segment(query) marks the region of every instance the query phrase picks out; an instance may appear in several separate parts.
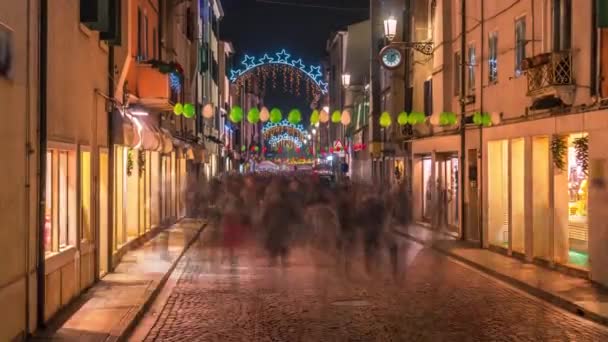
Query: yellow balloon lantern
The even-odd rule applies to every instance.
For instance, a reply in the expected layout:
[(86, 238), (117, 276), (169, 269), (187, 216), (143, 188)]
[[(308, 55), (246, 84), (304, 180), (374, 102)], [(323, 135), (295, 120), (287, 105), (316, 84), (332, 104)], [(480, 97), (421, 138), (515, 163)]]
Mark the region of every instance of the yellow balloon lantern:
[(440, 113), (436, 112), (438, 113), (434, 113), (430, 116), (429, 121), (431, 125), (435, 126), (439, 125), (440, 121)]
[(269, 111), (267, 107), (262, 107), (261, 111), (260, 112), (260, 119), (262, 122), (266, 122), (269, 120), (270, 116), (270, 115)]
[(329, 120), (329, 113), (327, 111), (323, 110), (322, 110), (319, 115), (319, 121), (322, 123), (327, 123)]
[(202, 114), (204, 118), (210, 119), (212, 118), (214, 114), (214, 110), (213, 105), (212, 103), (207, 103), (203, 108)]
[(351, 123), (351, 116), (349, 111), (345, 110), (342, 113), (341, 117), (341, 121), (342, 125), (347, 126)]

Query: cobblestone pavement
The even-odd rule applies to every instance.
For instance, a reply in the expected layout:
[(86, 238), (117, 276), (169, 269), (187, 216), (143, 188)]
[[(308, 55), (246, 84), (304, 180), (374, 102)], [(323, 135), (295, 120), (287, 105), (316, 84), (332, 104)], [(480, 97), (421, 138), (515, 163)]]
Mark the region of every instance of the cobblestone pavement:
[(284, 268), (267, 266), (267, 262), (260, 254), (252, 252), (240, 256), (238, 268), (219, 264), (219, 252), (207, 246), (203, 239), (192, 246), (178, 266), (183, 272), (154, 325), (149, 332), (146, 341), (435, 341), (608, 341), (608, 329), (573, 315), (494, 280), (429, 249), (413, 243), (405, 243), (401, 256), (402, 266), (397, 279), (379, 265), (369, 276), (356, 265), (347, 273), (338, 271), (331, 259), (301, 250), (294, 251), (289, 265)]

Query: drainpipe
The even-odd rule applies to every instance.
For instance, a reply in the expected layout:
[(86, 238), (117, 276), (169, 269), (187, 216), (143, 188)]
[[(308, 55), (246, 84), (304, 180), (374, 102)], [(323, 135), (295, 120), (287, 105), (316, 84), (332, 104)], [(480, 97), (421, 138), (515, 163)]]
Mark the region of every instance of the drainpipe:
[[(479, 238), (480, 248), (483, 248), (483, 192), (482, 181), (483, 174), (482, 170), (483, 160), (483, 125), (479, 125), (479, 142), (478, 155), (477, 172), (478, 202), (478, 220)], [(485, 51), (485, 32), (484, 1), (481, 1), (480, 9), (481, 11), (481, 22), (480, 26), (481, 32), (481, 56), (483, 57), (483, 51)], [(484, 101), (484, 92), (483, 81), (484, 76), (483, 69), (484, 63), (481, 57), (480, 70), (481, 79), (480, 100), (480, 113), (483, 113)], [(532, 8), (534, 8), (534, 0), (532, 0)], [(532, 10), (532, 17), (534, 14), (534, 10)], [(464, 169), (460, 172), (464, 173)]]
[(47, 127), (46, 123), (47, 107), (46, 98), (47, 94), (46, 90), (47, 82), (47, 51), (48, 5), (47, 0), (39, 0), (40, 9), (39, 24), (39, 39), (40, 43), (39, 50), (39, 99), (38, 134), (39, 138), (38, 145), (39, 156), (38, 195), (39, 200), (38, 215), (38, 257), (37, 280), (37, 321), (38, 329), (43, 329), (45, 326), (45, 240), (46, 180), (46, 171)]
[[(465, 142), (466, 132), (466, 110), (465, 99), (466, 75), (467, 63), (465, 63), (466, 45), (466, 1), (461, 1), (461, 36), (460, 81), (460, 109), (461, 113), (460, 132), (460, 149), (461, 153), (460, 160), (460, 166), (461, 168), (465, 167), (465, 162), (466, 146)], [(460, 174), (460, 199), (461, 205), (460, 209), (461, 225), (461, 239), (466, 241), (466, 215), (465, 196), (464, 185), (466, 181), (466, 174), (461, 169)]]
[(597, 26), (597, 21), (598, 1), (593, 1), (591, 12), (591, 38), (590, 71), (590, 81), (591, 86), (590, 95), (599, 97), (600, 93), (599, 88), (599, 83), (600, 77), (598, 77), (598, 65), (600, 58), (598, 46), (599, 40), (598, 42), (599, 35), (598, 33), (599, 29)]
[[(27, 18), (26, 19), (27, 24), (26, 35), (27, 50), (26, 57), (26, 85), (25, 89), (26, 93), (25, 100), (25, 126), (26, 150), (25, 173), (27, 176), (25, 190), (25, 206), (27, 215), (25, 217), (25, 226), (28, 233), (24, 240), (25, 262), (25, 289), (29, 294), (30, 286), (30, 266), (31, 262), (30, 243), (29, 233), (31, 228), (31, 223), (30, 219), (32, 195), (31, 194), (31, 157), (34, 152), (31, 139), (31, 104), (30, 106), (31, 87), (30, 78), (31, 54), (31, 1), (27, 0), (26, 7)], [(25, 295), (25, 336), (30, 332), (30, 295)]]

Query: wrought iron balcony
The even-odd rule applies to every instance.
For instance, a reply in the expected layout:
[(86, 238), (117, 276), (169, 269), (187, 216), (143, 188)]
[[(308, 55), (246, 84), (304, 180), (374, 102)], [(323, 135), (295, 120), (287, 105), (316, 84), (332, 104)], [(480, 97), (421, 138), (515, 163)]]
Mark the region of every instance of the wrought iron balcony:
[(542, 96), (549, 92), (554, 92), (561, 87), (572, 87), (575, 83), (573, 73), (572, 56), (571, 51), (565, 51), (546, 53), (525, 59), (522, 64), (522, 70), (525, 70), (527, 77), (528, 90), (527, 92), (528, 96)]

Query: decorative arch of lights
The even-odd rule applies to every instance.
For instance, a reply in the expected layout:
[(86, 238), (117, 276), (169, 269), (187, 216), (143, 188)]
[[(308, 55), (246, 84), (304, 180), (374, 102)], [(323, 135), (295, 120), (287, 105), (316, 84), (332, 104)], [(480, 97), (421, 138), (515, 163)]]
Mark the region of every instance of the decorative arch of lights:
[(295, 136), (289, 135), (288, 133), (284, 133), (284, 134), (272, 136), (268, 141), (268, 142), (272, 147), (276, 147), (276, 146), (281, 144), (292, 145), (297, 147), (300, 148), (304, 145), (301, 139)]
[(251, 71), (257, 68), (270, 65), (284, 65), (295, 69), (299, 71), (310, 79), (318, 89), (321, 94), (325, 95), (328, 91), (328, 84), (323, 81), (322, 74), (320, 66), (307, 65), (303, 63), (301, 58), (296, 59), (292, 59), (290, 54), (287, 53), (285, 49), (284, 49), (279, 52), (275, 53), (276, 58), (265, 54), (261, 58), (257, 58), (247, 55), (245, 55), (241, 63), (244, 67), (240, 69), (232, 69), (230, 75), (230, 80), (232, 83), (236, 82), (239, 78), (247, 74)]
[(264, 138), (267, 139), (270, 137), (281, 134), (286, 133), (297, 137), (301, 140), (305, 139), (307, 135), (307, 131), (302, 124), (293, 124), (286, 120), (276, 123), (267, 122), (262, 128), (262, 133)]

